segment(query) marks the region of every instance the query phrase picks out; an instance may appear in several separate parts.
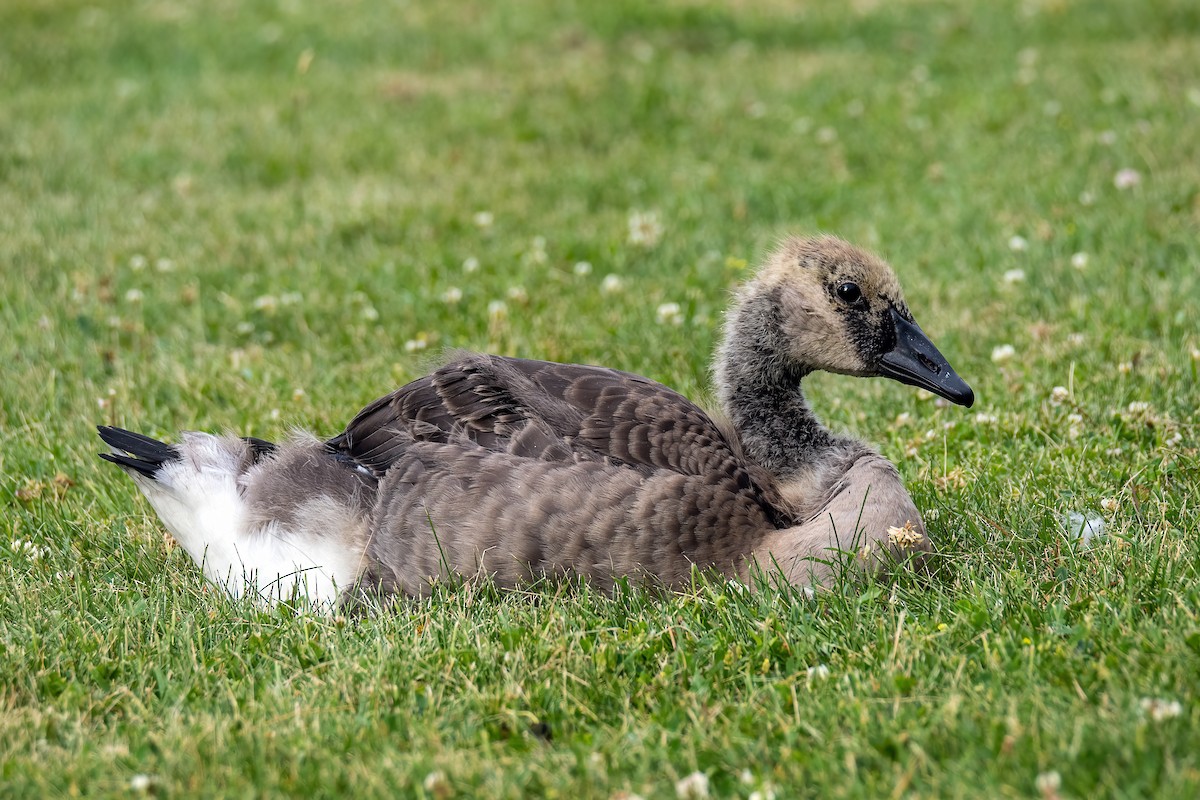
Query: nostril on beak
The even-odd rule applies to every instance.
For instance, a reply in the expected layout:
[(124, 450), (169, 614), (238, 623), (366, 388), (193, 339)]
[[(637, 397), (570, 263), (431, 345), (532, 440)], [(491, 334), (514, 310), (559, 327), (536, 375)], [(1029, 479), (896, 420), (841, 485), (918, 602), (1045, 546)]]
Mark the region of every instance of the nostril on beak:
[(924, 354), (918, 354), (918, 359), (923, 366), (934, 374), (940, 374), (940, 366)]

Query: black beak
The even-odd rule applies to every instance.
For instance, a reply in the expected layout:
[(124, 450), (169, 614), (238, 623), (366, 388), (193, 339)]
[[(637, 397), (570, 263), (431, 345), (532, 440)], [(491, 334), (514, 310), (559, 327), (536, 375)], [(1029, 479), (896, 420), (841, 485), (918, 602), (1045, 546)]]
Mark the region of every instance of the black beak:
[(879, 374), (909, 385), (920, 387), (959, 405), (970, 407), (974, 401), (974, 392), (953, 369), (916, 323), (905, 319), (893, 308), (891, 313), (896, 335), (895, 347), (883, 356), (878, 370)]

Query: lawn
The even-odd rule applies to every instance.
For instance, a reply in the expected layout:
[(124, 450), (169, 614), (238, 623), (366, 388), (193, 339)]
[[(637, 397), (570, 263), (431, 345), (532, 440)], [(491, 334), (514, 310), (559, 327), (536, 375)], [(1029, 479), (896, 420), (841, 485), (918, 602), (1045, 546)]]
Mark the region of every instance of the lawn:
[[(345, 0), (336, 3), (8, 0), (0, 5), (0, 772), (0, 796), (172, 796), (677, 797), (676, 782), (699, 771), (713, 797), (1197, 797), (1200, 792), (1200, 484), (1197, 374), (1200, 362), (1200, 6), (1189, 0), (968, 2), (436, 2)], [(979, 397), (969, 412), (894, 383), (821, 375), (806, 382), (813, 405), (832, 427), (858, 433), (898, 463), (940, 549), (933, 577), (844, 582), (812, 599), (697, 582), (693, 591), (663, 597), (628, 588), (611, 597), (565, 582), (505, 595), (485, 585), (449, 586), (394, 613), (335, 619), (232, 602), (207, 587), (123, 474), (96, 458), (95, 424), (120, 424), (167, 438), (186, 428), (279, 438), (296, 426), (333, 436), (365, 402), (422, 373), (449, 346), (639, 371), (703, 400), (715, 330), (730, 290), (784, 232), (832, 232), (883, 253), (897, 269), (916, 317)], [(1103, 536), (1085, 544), (1062, 521), (1071, 513), (1104, 520)]]

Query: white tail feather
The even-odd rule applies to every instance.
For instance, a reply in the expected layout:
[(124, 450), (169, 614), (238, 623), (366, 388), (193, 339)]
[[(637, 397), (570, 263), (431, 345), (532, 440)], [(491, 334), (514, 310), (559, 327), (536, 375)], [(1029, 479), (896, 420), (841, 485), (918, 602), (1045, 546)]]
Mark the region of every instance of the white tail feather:
[(328, 496), (317, 495), (305, 501), (293, 518), (301, 521), (285, 526), (276, 521), (253, 524), (244, 496), (247, 481), (254, 479), (254, 471), (243, 472), (245, 445), (240, 440), (190, 432), (179, 447), (181, 458), (165, 463), (152, 479), (131, 471), (131, 475), (169, 531), (203, 571), (206, 577), (235, 598), (253, 594), (271, 603), (298, 598), (322, 606), (337, 602), (341, 592), (355, 582), (362, 555), (344, 546), (344, 539), (330, 534), (362, 522)]

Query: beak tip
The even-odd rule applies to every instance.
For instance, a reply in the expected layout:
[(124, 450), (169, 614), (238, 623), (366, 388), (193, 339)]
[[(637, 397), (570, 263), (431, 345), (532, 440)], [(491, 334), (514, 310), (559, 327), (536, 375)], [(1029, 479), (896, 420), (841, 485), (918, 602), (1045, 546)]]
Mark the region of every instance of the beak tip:
[(877, 374), (925, 389), (953, 403), (968, 408), (972, 407), (975, 401), (974, 391), (954, 370), (916, 323), (905, 319), (892, 309), (896, 338), (895, 345), (892, 350), (882, 356)]

